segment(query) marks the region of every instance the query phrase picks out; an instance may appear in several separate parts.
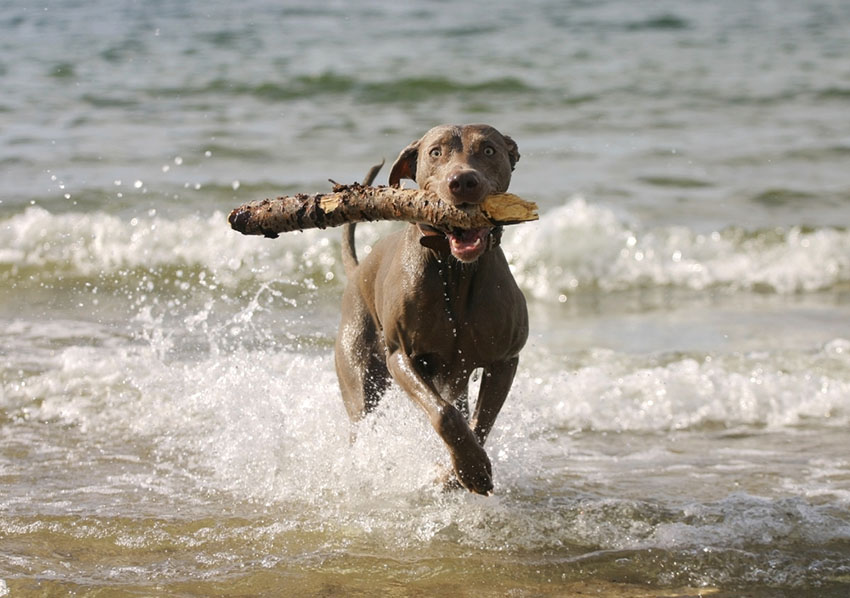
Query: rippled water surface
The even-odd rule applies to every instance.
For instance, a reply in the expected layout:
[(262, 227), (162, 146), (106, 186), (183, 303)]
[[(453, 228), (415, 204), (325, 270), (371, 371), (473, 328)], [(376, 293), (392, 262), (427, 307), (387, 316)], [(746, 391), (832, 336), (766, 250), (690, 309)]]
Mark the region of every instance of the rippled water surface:
[[(0, 444), (0, 596), (563, 596), (846, 596), (850, 588), (850, 216), (850, 62), (846, 61), (850, 7), (842, 0), (731, 2), (364, 2), (64, 2), (0, 3)], [(224, 214), (241, 203), (282, 194), (328, 190), (328, 180), (353, 181), (437, 123), (488, 122), (516, 139), (522, 155), (510, 190), (541, 204), (541, 221), (507, 228), (502, 244), (529, 303), (531, 334), (512, 393), (488, 443), (497, 491), (492, 498), (441, 492), (433, 482), (448, 457), (422, 415), (399, 390), (392, 390), (377, 414), (351, 430), (337, 390), (332, 355), (343, 281), (338, 231), (310, 231), (269, 240), (239, 236), (228, 228)], [(358, 227), (362, 252), (394, 226), (382, 223)]]

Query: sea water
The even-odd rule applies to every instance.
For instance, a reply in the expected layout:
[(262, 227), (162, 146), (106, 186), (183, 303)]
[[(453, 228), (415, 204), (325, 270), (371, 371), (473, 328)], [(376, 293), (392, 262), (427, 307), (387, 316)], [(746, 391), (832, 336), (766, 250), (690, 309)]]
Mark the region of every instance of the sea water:
[[(0, 5), (0, 596), (108, 595), (557, 596), (586, 592), (600, 595), (845, 596), (850, 589), (850, 211), (850, 62), (846, 61), (850, 8), (844, 1), (590, 2), (164, 2), (49, 1)], [(421, 412), (395, 388), (375, 415), (351, 428), (339, 397), (332, 357), (343, 278), (338, 231), (308, 231), (271, 240), (243, 237), (228, 228), (226, 213), (243, 202), (355, 181), (435, 124), (486, 121), (515, 138), (522, 154), (510, 190), (541, 205), (541, 221), (507, 228), (502, 245), (529, 303), (531, 334), (509, 399), (488, 442), (496, 488), (494, 497), (442, 492), (434, 481), (448, 457)], [(396, 225), (380, 223), (357, 227), (360, 254)]]

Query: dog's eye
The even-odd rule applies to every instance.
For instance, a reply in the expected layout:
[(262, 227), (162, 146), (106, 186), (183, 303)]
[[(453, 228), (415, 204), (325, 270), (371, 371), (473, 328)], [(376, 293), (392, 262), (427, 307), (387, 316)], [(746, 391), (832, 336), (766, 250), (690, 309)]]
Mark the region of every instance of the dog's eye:
[(485, 156), (491, 156), (495, 154), (495, 150), (492, 146), (488, 146), (484, 148), (483, 152)]
[(439, 148), (434, 148), (430, 150), (429, 155), (432, 157), (436, 158), (441, 156), (443, 151)]

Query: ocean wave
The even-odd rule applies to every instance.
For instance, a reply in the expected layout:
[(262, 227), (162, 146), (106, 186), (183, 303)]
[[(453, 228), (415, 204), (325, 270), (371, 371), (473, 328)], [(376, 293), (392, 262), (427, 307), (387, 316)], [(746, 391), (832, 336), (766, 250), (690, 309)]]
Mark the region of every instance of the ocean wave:
[[(411, 491), (434, 493), (435, 466), (445, 462), (444, 450), (417, 407), (395, 388), (388, 394), (377, 414), (357, 425), (356, 450), (351, 451), (348, 420), (338, 393), (331, 356), (289, 352), (248, 352), (214, 353), (199, 361), (164, 359), (158, 339), (147, 345), (106, 338), (103, 346), (72, 346), (45, 353), (39, 370), (9, 375), (0, 394), (0, 414), (12, 421), (56, 422), (112, 443), (129, 437), (153, 441), (160, 456), (181, 459), (209, 485), (254, 500), (306, 503), (323, 509), (328, 492), (343, 493), (346, 504), (336, 515), (364, 516), (358, 502), (407, 500)], [(780, 358), (755, 355), (676, 360), (665, 366), (647, 367), (628, 355), (610, 352), (596, 353), (591, 363), (575, 372), (559, 374), (548, 363), (534, 364), (520, 375), (490, 440), (491, 457), (504, 487), (520, 490), (561, 461), (593, 484), (601, 460), (608, 463), (610, 456), (584, 445), (582, 453), (570, 454), (572, 431), (646, 433), (710, 429), (745, 430), (788, 429), (807, 424), (842, 430), (850, 417), (850, 341), (837, 339), (813, 354)], [(670, 457), (666, 443), (654, 439), (644, 451), (634, 450), (621, 456), (632, 465), (658, 471), (682, 465)], [(660, 526), (645, 537), (646, 544), (680, 548), (689, 544), (688, 536), (672, 533), (670, 526)], [(3, 342), (15, 342), (18, 335), (45, 337), (66, 333), (49, 323), (11, 332)], [(639, 547), (645, 543), (627, 534), (611, 533), (608, 548)], [(836, 485), (821, 479), (822, 489), (812, 480), (806, 492), (837, 492)], [(734, 458), (758, 468), (758, 455), (737, 451)], [(528, 543), (562, 541), (564, 536), (541, 533), (541, 538), (527, 537)], [(475, 543), (474, 524), (463, 536)], [(573, 541), (595, 543), (603, 539), (581, 537)], [(628, 516), (626, 520), (655, 518)]]
[[(564, 300), (569, 294), (585, 291), (613, 292), (658, 287), (698, 290), (718, 288), (734, 291), (786, 294), (824, 291), (850, 284), (850, 231), (841, 229), (792, 227), (750, 231), (735, 227), (704, 234), (685, 227), (650, 228), (628, 223), (611, 211), (576, 197), (544, 213), (539, 222), (508, 228), (502, 242), (517, 281), (529, 296), (545, 301)], [(0, 279), (46, 279), (60, 273), (69, 277), (94, 278), (132, 271), (155, 276), (161, 270), (185, 268), (207, 271), (217, 284), (230, 287), (253, 281), (305, 278), (319, 284), (340, 284), (339, 232), (312, 230), (280, 237), (273, 241), (240, 235), (229, 229), (224, 213), (167, 217), (152, 210), (139, 217), (123, 217), (102, 213), (52, 213), (40, 207), (31, 207), (0, 222)], [(382, 223), (359, 227), (357, 236), (362, 253), (394, 224)]]
[[(237, 352), (213, 355), (199, 361), (164, 360), (156, 343), (67, 347), (49, 354), (40, 373), (8, 380), (0, 397), (0, 407), (12, 421), (58, 422), (78, 434), (121, 445), (129, 437), (150, 443), (159, 463), (178, 462), (183, 473), (158, 481), (167, 488), (191, 475), (205, 491), (225, 491), (245, 500), (297, 510), (293, 526), (313, 527), (316, 521), (331, 522), (324, 531), (344, 529), (346, 539), (374, 539), (400, 550), (415, 543), (447, 544), (498, 550), (573, 550), (575, 561), (591, 563), (600, 551), (628, 551), (649, 568), (680, 571), (667, 561), (686, 554), (702, 563), (697, 569), (714, 581), (737, 572), (741, 552), (758, 554), (765, 545), (791, 556), (802, 546), (847, 545), (847, 518), (801, 499), (769, 498), (736, 494), (692, 504), (662, 505), (650, 498), (608, 497), (592, 492), (599, 476), (617, 476), (616, 462), (631, 472), (640, 467), (659, 477), (665, 469), (678, 474), (693, 461), (670, 457), (669, 444), (655, 437), (645, 451), (631, 449), (615, 456), (577, 443), (563, 430), (585, 426), (595, 432), (663, 432), (714, 423), (727, 428), (797, 427), (802, 421), (844, 430), (850, 413), (849, 340), (835, 340), (809, 356), (799, 353), (782, 358), (747, 355), (698, 360), (685, 358), (651, 368), (630, 355), (598, 351), (578, 372), (558, 375), (550, 363), (537, 363), (521, 375), (488, 444), (501, 491), (495, 499), (442, 494), (433, 483), (446, 454), (419, 409), (398, 390), (391, 391), (375, 415), (358, 424), (354, 451), (349, 441), (349, 424), (337, 391), (331, 356), (286, 352)], [(562, 478), (569, 492), (549, 484), (553, 498), (543, 501), (527, 495), (535, 480), (568, 470), (574, 475)], [(735, 466), (762, 471), (769, 448), (761, 443), (756, 453), (729, 448)], [(48, 322), (12, 332), (15, 337), (66, 334)], [(707, 465), (692, 455), (704, 473), (724, 472), (725, 458), (716, 453)], [(808, 463), (812, 480), (829, 474), (830, 460)], [(825, 493), (841, 492), (840, 481), (821, 480)], [(120, 506), (104, 505), (101, 514), (118, 516)]]
[[(346, 417), (339, 397), (330, 350), (221, 348), (233, 326), (211, 328), (204, 332), (212, 348), (197, 360), (175, 359), (171, 349), (181, 336), (195, 338), (197, 321), (209, 315), (201, 312), (173, 323), (142, 313), (134, 319), (134, 338), (102, 328), (70, 327), (66, 322), (18, 323), (0, 336), (0, 347), (13, 357), (0, 397), (0, 409), (10, 416), (60, 422), (120, 437), (126, 433), (172, 439), (172, 425), (181, 429), (181, 448), (191, 445), (198, 455), (217, 455), (203, 466), (219, 469), (224, 479), (254, 467), (247, 462), (267, 452), (267, 462), (254, 472), (263, 479), (251, 487), (268, 487), (269, 495), (303, 491), (306, 480), (297, 488), (269, 473), (290, 457), (293, 471), (299, 470), (298, 454), (313, 444), (327, 443), (329, 452), (348, 446)], [(496, 463), (533, 462), (547, 452), (547, 438), (562, 437), (564, 432), (637, 433), (746, 429), (768, 431), (816, 424), (825, 429), (844, 429), (850, 421), (850, 339), (835, 338), (814, 351), (765, 352), (645, 356), (600, 349), (589, 351), (579, 362), (564, 366), (563, 358), (551, 353), (524, 361), (492, 439)], [(379, 416), (362, 423), (357, 440), (377, 451), (371, 458), (385, 460), (383, 437), (395, 438), (396, 468), (374, 469), (375, 463), (339, 462), (339, 469), (327, 472), (324, 461), (317, 463), (311, 483), (316, 494), (350, 478), (361, 464), (378, 485), (369, 494), (386, 488), (393, 492), (412, 486), (430, 487), (433, 477), (432, 464), (441, 453), (440, 443), (427, 433), (428, 423), (399, 389), (392, 390), (382, 404)], [(534, 472), (509, 466), (503, 472), (509, 479), (526, 477)], [(229, 324), (245, 326), (246, 313), (233, 315)], [(298, 450), (282, 455), (282, 443)]]
[(517, 279), (525, 290), (540, 299), (562, 298), (571, 292), (591, 288), (612, 291), (651, 287), (675, 287), (696, 290), (720, 287), (735, 291), (775, 292), (781, 294), (822, 291), (850, 282), (850, 232), (841, 229), (825, 228), (808, 229), (800, 226), (750, 231), (737, 227), (702, 234), (686, 227), (648, 228), (625, 222), (612, 211), (592, 204), (580, 197), (575, 197), (544, 214), (539, 222), (516, 228), (507, 233), (505, 245)]
[(850, 418), (850, 339), (834, 339), (813, 353), (763, 353), (684, 356), (660, 365), (648, 363), (646, 357), (633, 357), (608, 350), (593, 350), (587, 362), (569, 371), (525, 370), (518, 381), (519, 392), (560, 398), (541, 407), (541, 419), (557, 429), (584, 429), (596, 431), (665, 431), (719, 426), (727, 428), (746, 426), (774, 428), (799, 425), (812, 421), (827, 422), (831, 425), (846, 426)]
[[(125, 447), (129, 437), (156, 463), (156, 477), (141, 468), (123, 473), (134, 485), (164, 501), (222, 493), (263, 507), (279, 525), (280, 542), (287, 542), (287, 530), (321, 530), (321, 542), (376, 542), (397, 551), (420, 545), (501, 551), (556, 550), (560, 558), (589, 568), (607, 563), (618, 550), (647, 581), (660, 577), (670, 583), (716, 583), (739, 579), (764, 583), (811, 583), (843, 574), (849, 529), (846, 514), (821, 500), (787, 498), (781, 488), (759, 497), (748, 490), (690, 502), (624, 493), (611, 498), (612, 478), (619, 475), (683, 476), (682, 469), (692, 467), (696, 479), (776, 470), (766, 459), (772, 448), (759, 442), (756, 450), (717, 446), (708, 460), (691, 446), (686, 456), (672, 452), (669, 432), (686, 433), (686, 442), (698, 443), (707, 429), (745, 430), (744, 434), (814, 425), (821, 435), (846, 428), (850, 414), (850, 340), (836, 338), (815, 352), (760, 353), (669, 357), (667, 363), (652, 363), (657, 357), (596, 350), (566, 373), (557, 355), (526, 362), (488, 443), (500, 493), (490, 498), (441, 493), (433, 481), (448, 458), (419, 408), (398, 389), (391, 390), (376, 414), (356, 425), (357, 436), (352, 449), (349, 423), (337, 390), (332, 355), (289, 351), (215, 351), (197, 360), (168, 358), (161, 345), (170, 332), (159, 319), (136, 322), (149, 330), (150, 343), (128, 342), (104, 329), (98, 343), (67, 343), (68, 336), (91, 336), (50, 321), (22, 324), (0, 335), (0, 342), (32, 344), (34, 338), (62, 341), (41, 355), (39, 367), (21, 368), (24, 351), (7, 351), (13, 360), (0, 394), (0, 416), (24, 429), (39, 423), (61, 427), (70, 439), (97, 438), (99, 447)], [(841, 496), (845, 456), (805, 460), (804, 495)], [(602, 439), (603, 449), (575, 440), (584, 432), (603, 437), (610, 432), (631, 432), (632, 444)], [(71, 500), (92, 490), (61, 487), (44, 489), (39, 500)], [(100, 517), (122, 517), (128, 505), (105, 501), (97, 504)], [(94, 492), (111, 493), (122, 478), (105, 478), (95, 483)], [(68, 460), (66, 451), (52, 451), (51, 458)], [(157, 546), (156, 533), (139, 540)], [(650, 440), (641, 446), (638, 438), (648, 432)], [(797, 580), (776, 580), (787, 573)], [(209, 533), (229, 533), (220, 526)], [(130, 463), (134, 454), (120, 453)], [(783, 567), (770, 569), (781, 558)]]
[(664, 14), (658, 16), (649, 18), (645, 20), (629, 22), (624, 24), (624, 30), (632, 32), (636, 31), (657, 30), (666, 31), (671, 30), (673, 31), (690, 29), (691, 25), (688, 21), (676, 15), (670, 14)]
[(395, 78), (384, 81), (375, 80), (365, 81), (354, 77), (333, 72), (326, 72), (316, 75), (304, 75), (294, 76), (285, 81), (269, 81), (258, 83), (249, 83), (227, 79), (216, 79), (196, 88), (184, 87), (171, 89), (155, 88), (148, 92), (152, 97), (166, 97), (205, 96), (212, 94), (247, 96), (270, 102), (284, 102), (302, 99), (316, 100), (328, 96), (336, 97), (342, 95), (351, 96), (359, 103), (391, 103), (469, 94), (518, 94), (535, 91), (529, 84), (515, 77), (501, 77), (472, 81), (458, 80), (442, 76), (408, 77)]
[(153, 275), (176, 268), (200, 269), (210, 273), (216, 284), (232, 287), (249, 280), (267, 281), (294, 276), (309, 276), (334, 270), (338, 255), (326, 233), (314, 230), (281, 237), (273, 242), (260, 238), (245, 237), (231, 230), (223, 213), (215, 212), (206, 216), (194, 215), (171, 218), (158, 216), (154, 209), (142, 217), (122, 217), (101, 213), (88, 214), (76, 213), (54, 214), (40, 207), (32, 207), (0, 223), (3, 233), (0, 243), (0, 279), (13, 279), (25, 276), (31, 280), (49, 280), (59, 273), (65, 277), (94, 278), (118, 274), (127, 275), (140, 272), (142, 276)]

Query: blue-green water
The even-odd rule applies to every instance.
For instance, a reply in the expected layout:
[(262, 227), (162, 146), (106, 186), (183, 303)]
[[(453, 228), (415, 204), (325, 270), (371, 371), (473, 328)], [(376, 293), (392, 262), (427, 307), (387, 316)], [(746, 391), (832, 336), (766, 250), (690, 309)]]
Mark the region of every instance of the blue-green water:
[[(64, 2), (0, 4), (0, 596), (129, 595), (360, 595), (553, 596), (595, 592), (605, 595), (844, 596), (850, 588), (850, 210), (850, 35), (850, 5), (843, 1), (495, 2)], [(337, 231), (313, 231), (269, 240), (239, 236), (226, 225), (225, 213), (246, 201), (353, 181), (437, 123), (488, 122), (516, 139), (522, 155), (510, 190), (541, 205), (541, 221), (509, 228), (502, 243), (530, 306), (532, 332), (514, 388), (489, 443), (498, 493), (489, 499), (438, 492), (433, 483), (437, 464), (447, 459), (421, 413), (397, 390), (349, 446), (349, 425), (338, 395), (331, 356), (343, 279)], [(377, 223), (357, 229), (360, 245), (369, 245), (393, 226)]]

